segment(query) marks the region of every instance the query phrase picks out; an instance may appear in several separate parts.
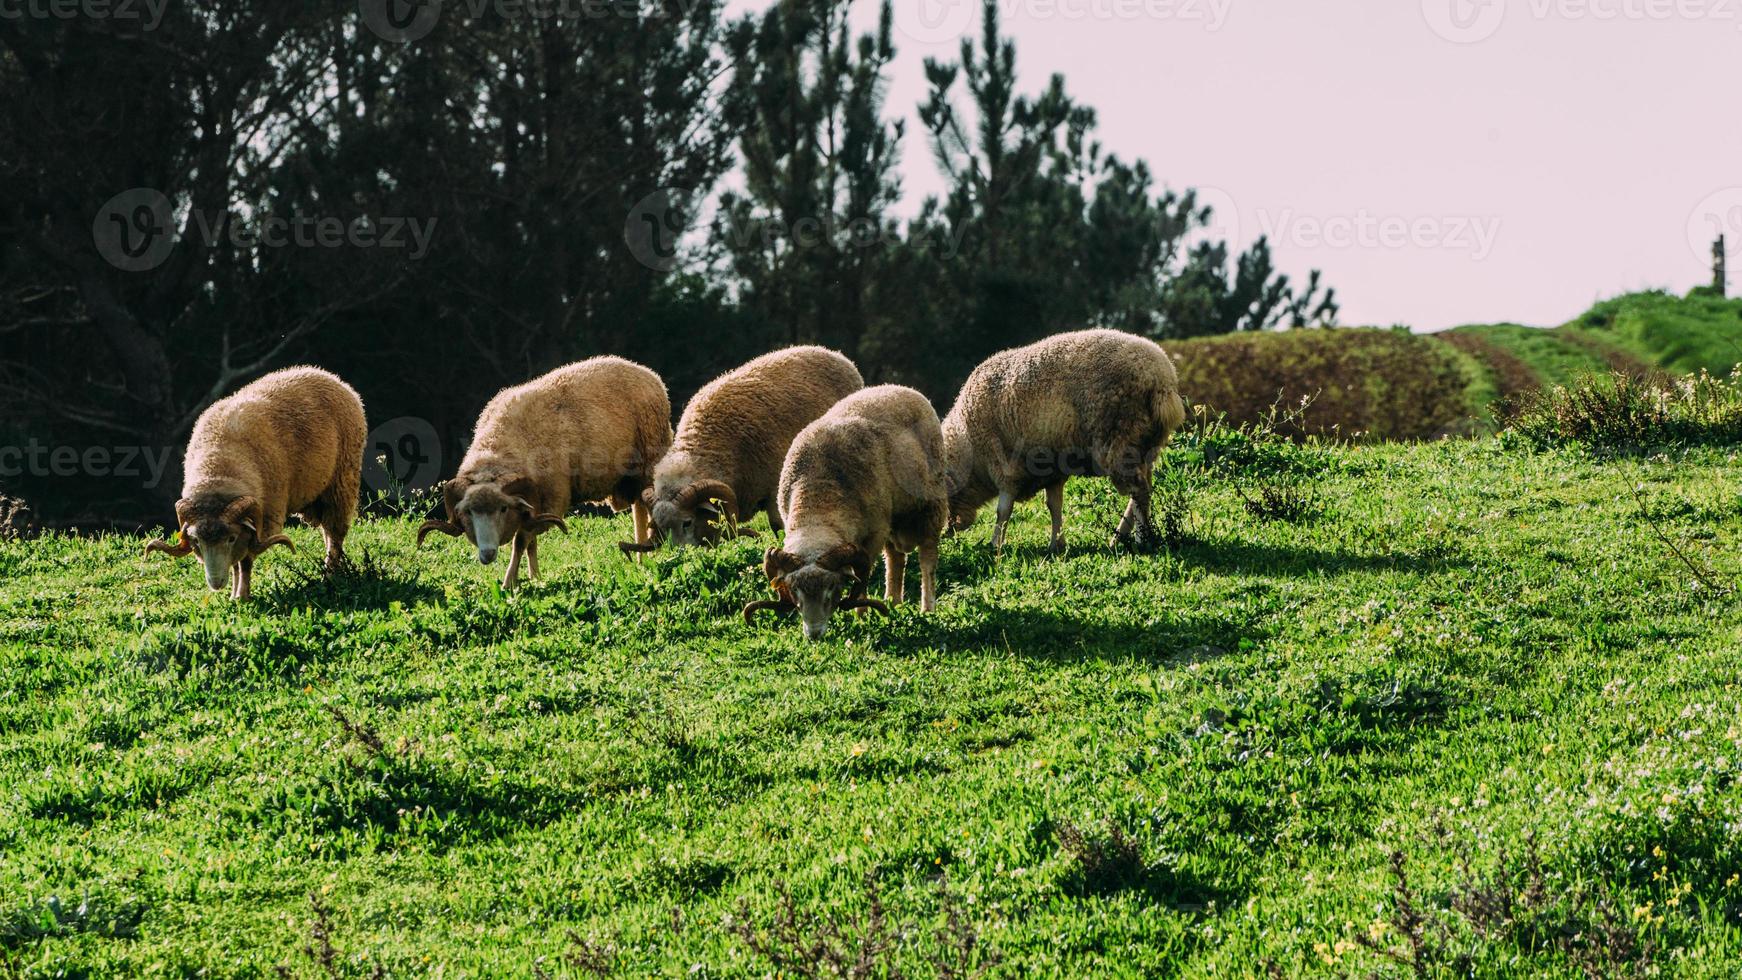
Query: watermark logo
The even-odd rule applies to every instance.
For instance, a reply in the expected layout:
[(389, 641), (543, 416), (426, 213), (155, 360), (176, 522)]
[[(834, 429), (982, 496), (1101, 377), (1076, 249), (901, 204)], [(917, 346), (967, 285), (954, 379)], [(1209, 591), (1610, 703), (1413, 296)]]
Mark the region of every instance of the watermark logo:
[(400, 417), (377, 426), (369, 433), (364, 452), (363, 480), (366, 486), (377, 493), (397, 496), (406, 492), (430, 490), (441, 480), (443, 458), (439, 436), (431, 423), (422, 418)]
[(169, 0), (0, 0), (0, 21), (33, 20), (72, 20), (79, 19), (110, 22), (120, 25), (137, 25), (142, 32), (154, 31), (161, 25)]
[(1261, 232), (1272, 244), (1307, 250), (1399, 250), (1468, 252), (1475, 261), (1483, 261), (1491, 255), (1500, 234), (1501, 218), (1492, 216), (1436, 215), (1377, 215), (1363, 208), (1352, 214), (1324, 216), (1299, 214), (1291, 208), (1275, 212), (1260, 210), (1257, 215)]
[(1483, 41), (1493, 36), (1504, 23), (1506, 12), (1504, 0), (1421, 0), (1422, 13), (1432, 31), (1444, 40), (1459, 44), (1471, 44)]
[(148, 272), (160, 267), (171, 255), (176, 243), (173, 208), (167, 196), (151, 188), (135, 188), (116, 195), (100, 208), (94, 220), (92, 229), (93, 239), (99, 254), (113, 266), (127, 272)]
[(1470, 44), (1486, 40), (1497, 33), (1511, 14), (1525, 16), (1538, 23), (1550, 21), (1647, 24), (1660, 23), (1730, 23), (1742, 31), (1742, 0), (1512, 0), (1509, 8), (1507, 0), (1422, 0), (1422, 10), (1429, 27), (1441, 38), (1455, 43)]
[(681, 240), (690, 225), (686, 194), (674, 188), (662, 188), (644, 197), (631, 208), (624, 229), (624, 240), (634, 258), (642, 264), (658, 272), (671, 272), (679, 266)]
[(359, 0), (360, 15), (369, 30), (384, 40), (394, 43), (413, 43), (429, 35), (437, 25), (442, 15), (442, 0)]
[(1196, 191), (1196, 202), (1200, 211), (1207, 206), (1211, 212), (1208, 223), (1192, 231), (1187, 237), (1188, 245), (1194, 245), (1207, 242), (1226, 242), (1231, 251), (1239, 249), (1244, 241), (1241, 215), (1236, 201), (1232, 194), (1218, 187), (1198, 187)]
[(1735, 186), (1715, 192), (1698, 204), (1688, 218), (1687, 235), (1690, 248), (1703, 263), (1708, 263), (1714, 258), (1713, 249), (1719, 237), (1724, 236), (1726, 258), (1735, 259), (1742, 255), (1742, 186)]
[[(255, 214), (246, 217), (232, 214), (213, 215), (194, 209), (187, 230), (209, 247), (225, 246), (238, 251), (289, 248), (334, 248), (406, 250), (413, 262), (427, 256), (438, 220), (387, 216), (361, 216), (349, 219), (330, 216)], [(126, 272), (149, 272), (162, 266), (170, 257), (181, 233), (175, 227), (173, 205), (165, 194), (150, 188), (136, 188), (113, 197), (99, 211), (92, 225), (93, 242), (99, 254), (114, 267)]]
[(981, 7), (979, 0), (908, 0), (896, 6), (894, 20), (896, 30), (903, 36), (919, 44), (934, 45), (957, 41), (969, 32)]
[(27, 476), (35, 478), (75, 478), (139, 480), (142, 489), (151, 490), (160, 485), (168, 469), (172, 450), (168, 447), (130, 446), (93, 446), (49, 445), (33, 439), (23, 445), (0, 446), (0, 479)]

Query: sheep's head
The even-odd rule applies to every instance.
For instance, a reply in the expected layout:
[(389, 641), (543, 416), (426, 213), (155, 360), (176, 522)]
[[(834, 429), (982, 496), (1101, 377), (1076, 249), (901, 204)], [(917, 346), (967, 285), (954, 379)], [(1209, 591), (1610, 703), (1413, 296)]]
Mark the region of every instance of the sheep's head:
[(952, 531), (964, 531), (974, 524), (979, 510), (998, 493), (985, 476), (974, 465), (972, 447), (965, 426), (953, 412), (945, 421), (944, 429), (945, 457), (945, 480), (949, 503), (949, 526)]
[(659, 499), (652, 505), (652, 520), (657, 534), (679, 548), (693, 546), (711, 546), (718, 543), (723, 533), (735, 534), (740, 511), (733, 490), (725, 483), (717, 480), (704, 480), (686, 486), (668, 499)]
[(539, 535), (554, 528), (567, 532), (566, 524), (559, 515), (539, 513), (527, 499), (536, 489), (526, 477), (499, 483), (470, 484), (457, 480), (450, 481), (444, 489), (444, 503), (449, 517), (445, 520), (429, 520), (418, 531), (418, 544), (432, 531), (455, 536), (464, 536), (475, 546), (480, 563), (492, 564), (502, 544), (513, 542), (518, 535)]
[(214, 592), (228, 588), (231, 569), (238, 563), (279, 545), (295, 548), (289, 538), (281, 533), (263, 539), (259, 529), (263, 519), (263, 507), (255, 497), (242, 497), (227, 501), (182, 499), (176, 506), (180, 538), (174, 546), (162, 540), (147, 543), (146, 553), (160, 552), (176, 558), (197, 552), (204, 566), (207, 585)]
[(771, 548), (765, 553), (764, 572), (780, 599), (750, 603), (743, 609), (746, 622), (752, 621), (756, 612), (764, 610), (798, 610), (807, 639), (822, 640), (834, 612), (863, 608), (875, 609), (889, 615), (886, 604), (864, 597), (865, 584), (870, 572), (871, 558), (861, 548), (844, 543), (812, 561), (777, 548)]

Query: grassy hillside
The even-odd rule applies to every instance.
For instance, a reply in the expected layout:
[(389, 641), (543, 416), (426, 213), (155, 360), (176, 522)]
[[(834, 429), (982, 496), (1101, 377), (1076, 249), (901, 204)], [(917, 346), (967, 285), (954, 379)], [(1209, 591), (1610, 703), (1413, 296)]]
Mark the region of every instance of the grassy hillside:
[[(1602, 461), (1580, 451), (1508, 452), (1500, 439), (1342, 450), (1249, 442), (1223, 433), (1173, 449), (1164, 498), (1181, 534), (1168, 554), (1109, 556), (1103, 540), (1117, 503), (1101, 483), (1073, 484), (1066, 558), (1046, 558), (1044, 512), (1026, 504), (1005, 557), (991, 561), (985, 524), (945, 544), (939, 613), (851, 623), (822, 645), (804, 644), (790, 621), (747, 630), (735, 610), (760, 595), (757, 541), (630, 566), (614, 553), (625, 523), (583, 519), (544, 548), (546, 580), (509, 597), (454, 543), (413, 551), (410, 522), (368, 522), (353, 537), (362, 570), (334, 583), (313, 579), (315, 536), (295, 528), (300, 557), (274, 552), (245, 607), (201, 593), (193, 563), (142, 562), (138, 538), (0, 544), (0, 973), (27, 977), (165, 974), (394, 976), (797, 975), (835, 948), (923, 977), (965, 958), (997, 975), (1410, 975), (1386, 950), (1439, 975), (1571, 976), (1655, 962), (1678, 977), (1735, 977), (1742, 969), (1741, 609), (1707, 586), (1742, 573), (1742, 512), (1725, 452)], [(1697, 579), (1662, 543), (1663, 534), (1701, 570)]]
[(1546, 386), (1570, 384), (1588, 375), (1620, 372), (1638, 377), (1657, 372), (1689, 374), (1704, 370), (1723, 377), (1742, 359), (1742, 301), (1694, 296), (1683, 298), (1657, 292), (1630, 294), (1600, 303), (1578, 319), (1557, 328), (1543, 329), (1507, 324), (1463, 327), (1435, 335), (1480, 364), (1496, 397), (1512, 400)]
[(1294, 422), (1298, 431), (1389, 439), (1421, 439), (1498, 428), (1507, 407), (1542, 389), (1617, 372), (1640, 378), (1662, 374), (1689, 374), (1704, 370), (1722, 378), (1742, 359), (1742, 301), (1644, 292), (1606, 301), (1571, 323), (1550, 330), (1509, 324), (1467, 326), (1428, 336), (1368, 329), (1243, 334), (1170, 343), (1166, 347), (1179, 364), (1182, 390), (1190, 400), (1239, 423), (1257, 421), (1277, 405), (1294, 406), (1309, 398), (1312, 406)]
[(1715, 375), (1727, 375), (1742, 359), (1742, 298), (1724, 299), (1695, 295), (1684, 299), (1662, 293), (1640, 293), (1603, 302), (1565, 328), (1573, 333), (1597, 337), (1631, 351), (1640, 358), (1666, 370), (1687, 374), (1703, 370)]

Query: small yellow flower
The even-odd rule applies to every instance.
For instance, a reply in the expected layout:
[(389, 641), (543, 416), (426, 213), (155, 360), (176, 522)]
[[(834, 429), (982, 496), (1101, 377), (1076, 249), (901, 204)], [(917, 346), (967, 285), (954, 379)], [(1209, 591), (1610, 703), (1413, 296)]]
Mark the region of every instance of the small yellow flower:
[(1367, 931), (1371, 939), (1376, 942), (1381, 940), (1388, 930), (1390, 925), (1383, 919), (1377, 917), (1369, 926)]
[(1551, 743), (1550, 744), (1546, 744), (1541, 747), (1541, 754), (1546, 757), (1552, 755), (1557, 747)]
[(854, 744), (851, 748), (851, 755), (856, 758), (864, 755), (868, 749), (865, 743), (861, 742)]
[(1654, 903), (1649, 902), (1644, 905), (1635, 908), (1632, 913), (1634, 919), (1648, 919), (1652, 914), (1654, 907)]
[(1736, 886), (1739, 880), (1742, 880), (1742, 874), (1734, 874), (1725, 882), (1725, 887), (1730, 888)]
[(1665, 853), (1661, 846), (1654, 846), (1652, 852), (1653, 856), (1661, 859), (1665, 857)]

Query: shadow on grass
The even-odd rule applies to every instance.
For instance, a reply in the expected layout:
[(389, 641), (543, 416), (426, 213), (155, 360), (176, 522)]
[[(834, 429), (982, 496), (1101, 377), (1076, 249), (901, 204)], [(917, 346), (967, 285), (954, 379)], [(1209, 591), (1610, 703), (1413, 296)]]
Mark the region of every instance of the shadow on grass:
[(1187, 565), (1221, 574), (1241, 574), (1300, 578), (1382, 572), (1429, 574), (1471, 567), (1471, 562), (1447, 548), (1433, 549), (1422, 553), (1362, 554), (1348, 551), (1258, 544), (1247, 542), (1192, 542), (1176, 553)]
[(1107, 621), (1104, 611), (1097, 615), (1079, 615), (1066, 608), (1007, 607), (978, 602), (951, 610), (951, 615), (902, 615), (881, 628), (876, 644), (884, 652), (913, 654), (934, 649), (951, 651), (990, 648), (1041, 661), (1076, 661), (1090, 655), (1138, 660), (1153, 665), (1175, 665), (1214, 659), (1242, 646), (1261, 642), (1271, 634), (1260, 611), (1247, 609), (1167, 610), (1167, 617), (1159, 622)]
[(295, 564), (286, 570), (289, 581), (257, 593), (253, 600), (262, 612), (279, 614), (312, 607), (324, 610), (347, 611), (383, 610), (395, 603), (408, 607), (437, 600), (442, 596), (441, 590), (420, 580), (415, 571), (384, 565), (365, 549), (360, 559), (350, 562), (336, 574), (328, 575), (322, 572), (318, 561)]
[[(1221, 574), (1297, 578), (1325, 577), (1381, 572), (1428, 574), (1469, 567), (1472, 563), (1448, 544), (1416, 552), (1384, 554), (1238, 541), (1194, 539), (1172, 550), (1159, 550), (1151, 554), (1137, 554), (1109, 547), (1073, 548), (1055, 557), (1044, 544), (1007, 545), (1001, 555), (995, 557), (989, 546), (976, 543), (943, 550), (938, 571), (940, 581), (954, 585), (976, 586), (994, 577), (1000, 565), (1075, 561), (1087, 559), (1166, 563), (1174, 560), (1185, 566)], [(908, 589), (917, 593), (917, 575), (910, 560)], [(880, 574), (875, 587), (882, 588)]]

